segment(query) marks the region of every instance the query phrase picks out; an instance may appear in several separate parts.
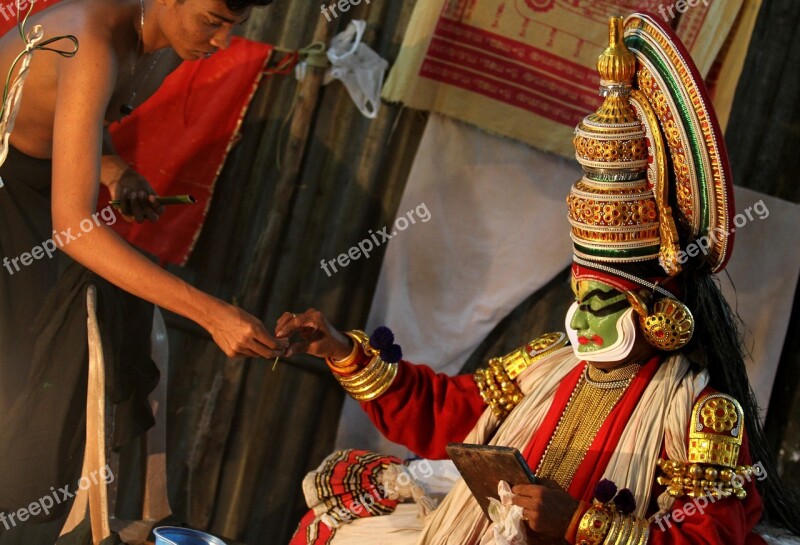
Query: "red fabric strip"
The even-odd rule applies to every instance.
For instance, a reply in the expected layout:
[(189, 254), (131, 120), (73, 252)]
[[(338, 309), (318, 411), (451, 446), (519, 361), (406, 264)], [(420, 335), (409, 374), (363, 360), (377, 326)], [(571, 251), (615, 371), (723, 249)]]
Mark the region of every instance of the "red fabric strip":
[(659, 366), (661, 358), (657, 356), (647, 362), (639, 371), (628, 388), (602, 425), (583, 461), (579, 467), (568, 490), (573, 497), (588, 502), (592, 501), (596, 484), (600, 481), (619, 442), (621, 435), (627, 424), (633, 411), (639, 402), (644, 391), (650, 383)]
[(544, 454), (546, 448), (568, 403), (570, 397), (586, 365), (585, 361), (580, 363), (560, 383), (550, 408), (538, 430), (535, 431), (530, 441), (523, 452), (523, 456), (533, 470), (537, 468)]

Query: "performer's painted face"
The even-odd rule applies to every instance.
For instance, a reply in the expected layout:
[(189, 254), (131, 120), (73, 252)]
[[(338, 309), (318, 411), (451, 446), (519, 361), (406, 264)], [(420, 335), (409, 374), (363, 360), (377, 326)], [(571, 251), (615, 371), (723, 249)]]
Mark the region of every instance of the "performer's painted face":
[(633, 318), (633, 310), (625, 294), (605, 283), (594, 280), (573, 280), (572, 285), (576, 300), (567, 313), (566, 325), (576, 356), (591, 361), (616, 361), (624, 359), (630, 353), (635, 340), (636, 330)]

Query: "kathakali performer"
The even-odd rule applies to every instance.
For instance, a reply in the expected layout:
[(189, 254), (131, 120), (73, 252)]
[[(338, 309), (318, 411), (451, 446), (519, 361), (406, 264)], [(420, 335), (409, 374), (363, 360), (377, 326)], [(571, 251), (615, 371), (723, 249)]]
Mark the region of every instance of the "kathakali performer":
[[(757, 544), (765, 541), (753, 530), (764, 514), (771, 523), (798, 531), (777, 474), (773, 473), (754, 398), (748, 383), (737, 324), (712, 275), (724, 269), (733, 249), (733, 191), (724, 142), (702, 81), (688, 54), (673, 32), (654, 17), (638, 14), (610, 21), (610, 44), (597, 61), (604, 104), (577, 126), (574, 145), (584, 173), (567, 198), (574, 251), (572, 282), (575, 300), (565, 319), (567, 334), (547, 334), (503, 357), (496, 358), (476, 374), (450, 377), (396, 358), (383, 330), (370, 337), (355, 330), (342, 335), (317, 311), (281, 316), (276, 335), (303, 337), (289, 348), (325, 358), (336, 378), (386, 437), (427, 458), (442, 459), (449, 441), (517, 447), (542, 484), (516, 486), (513, 490), (529, 542), (589, 544)], [(292, 544), (341, 542), (348, 528), (361, 526), (362, 543), (372, 523), (383, 517), (361, 518), (391, 510), (397, 503), (383, 499), (336, 533), (331, 517), (344, 524), (341, 508), (351, 508), (357, 495), (344, 475), (363, 475), (363, 488), (381, 481), (376, 475), (395, 461), (379, 461), (357, 451), (332, 457), (303, 488), (307, 496), (325, 497), (302, 521)], [(461, 479), (419, 529), (375, 537), (376, 542), (406, 534), (406, 543), (467, 545), (493, 543), (495, 530)]]

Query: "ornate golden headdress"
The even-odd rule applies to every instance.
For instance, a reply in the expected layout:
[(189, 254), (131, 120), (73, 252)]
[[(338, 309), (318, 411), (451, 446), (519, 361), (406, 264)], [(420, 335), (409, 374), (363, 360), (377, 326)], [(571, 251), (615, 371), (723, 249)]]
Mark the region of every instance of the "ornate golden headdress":
[[(731, 178), (723, 140), (704, 85), (690, 57), (671, 29), (646, 14), (634, 14), (624, 20), (614, 16), (609, 23), (609, 46), (598, 59), (603, 105), (577, 125), (574, 141), (576, 156), (585, 174), (573, 187), (567, 200), (577, 275), (614, 277), (624, 288), (632, 283), (667, 297), (674, 295), (658, 285), (679, 273), (689, 256), (680, 247), (695, 243), (706, 262), (699, 267), (712, 274), (724, 269), (733, 247), (733, 204)], [(675, 319), (683, 324), (682, 329), (668, 336), (673, 344), (679, 336), (683, 345), (691, 335), (691, 313), (680, 305)], [(642, 278), (630, 272), (631, 264), (659, 264), (664, 273), (660, 280)], [(637, 300), (634, 305), (643, 320), (649, 315), (644, 301)]]
[(666, 275), (673, 276), (680, 272), (682, 259), (676, 221), (682, 226), (685, 244), (702, 237), (708, 237), (708, 272), (718, 272), (725, 266), (733, 246), (731, 178), (722, 138), (704, 86), (690, 58), (670, 29), (650, 16), (635, 14), (623, 21), (620, 17), (611, 18), (609, 46), (600, 57), (597, 65), (601, 80), (602, 106), (578, 125), (574, 141), (577, 159), (584, 169), (584, 177), (575, 184), (568, 199), (569, 212), (576, 257), (592, 262), (620, 264), (658, 259)]

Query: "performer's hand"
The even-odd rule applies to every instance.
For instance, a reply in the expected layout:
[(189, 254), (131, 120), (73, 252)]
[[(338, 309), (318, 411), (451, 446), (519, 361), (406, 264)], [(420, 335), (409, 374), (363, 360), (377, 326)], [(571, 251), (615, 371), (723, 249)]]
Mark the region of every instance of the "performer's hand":
[(251, 357), (261, 357), (269, 359), (284, 355), (288, 342), (284, 339), (275, 339), (266, 329), (260, 320), (233, 305), (224, 304), (221, 308), (215, 309), (213, 321), (208, 330), (217, 344), (228, 357), (246, 356)]
[(109, 190), (112, 194), (112, 198), (120, 201), (120, 210), (124, 218), (128, 221), (134, 220), (138, 223), (143, 223), (145, 219), (154, 222), (158, 220), (164, 209), (157, 199), (157, 195), (148, 182), (139, 173), (128, 167), (122, 174), (119, 179), (109, 185)]
[(337, 359), (343, 359), (350, 354), (352, 347), (350, 339), (334, 328), (323, 314), (315, 309), (309, 309), (302, 314), (284, 313), (278, 320), (275, 331), (275, 336), (279, 339), (289, 339), (293, 337), (299, 340), (290, 344), (286, 352), (287, 356), (296, 353), (304, 353), (323, 358), (331, 357)]
[(567, 530), (579, 502), (553, 483), (547, 483), (543, 485), (518, 485), (513, 487), (512, 492), (516, 495), (511, 502), (522, 507), (527, 526), (533, 532), (557, 538), (563, 538)]

